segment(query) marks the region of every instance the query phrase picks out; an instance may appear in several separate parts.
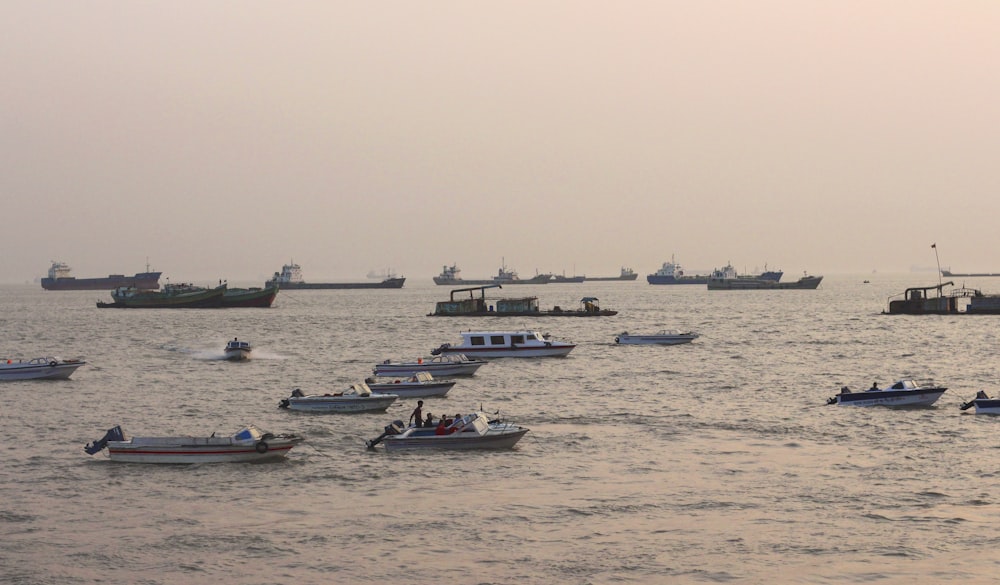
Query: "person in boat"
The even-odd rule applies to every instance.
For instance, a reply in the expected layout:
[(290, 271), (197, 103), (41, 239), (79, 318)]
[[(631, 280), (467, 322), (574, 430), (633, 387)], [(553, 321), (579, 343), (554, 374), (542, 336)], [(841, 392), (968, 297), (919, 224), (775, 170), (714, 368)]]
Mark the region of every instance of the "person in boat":
[(429, 428), (433, 426), (433, 416), (431, 412), (428, 412), (425, 419), (423, 427), (424, 426), (425, 428)]
[(878, 387), (877, 382), (873, 382), (873, 383), (872, 387), (868, 389), (869, 392), (876, 391), (880, 391), (880, 388)]
[(442, 417), (439, 422), (435, 430), (435, 435), (444, 435), (448, 434), (446, 418)]
[(976, 397), (978, 399), (988, 399), (989, 397), (987, 393), (983, 390), (981, 390), (977, 392)]
[(294, 397), (303, 397), (304, 395), (302, 391), (297, 388), (292, 391), (291, 395)]
[(410, 424), (415, 424), (416, 427), (423, 427), (423, 419), (422, 410), (423, 402), (422, 400), (418, 400), (417, 406), (411, 414), (409, 421)]

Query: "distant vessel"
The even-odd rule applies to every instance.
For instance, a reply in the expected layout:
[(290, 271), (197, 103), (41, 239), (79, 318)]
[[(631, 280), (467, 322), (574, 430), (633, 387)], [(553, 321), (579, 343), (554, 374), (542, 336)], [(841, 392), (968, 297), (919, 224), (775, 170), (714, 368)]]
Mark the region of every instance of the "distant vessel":
[(622, 267), (620, 275), (611, 277), (585, 277), (585, 281), (635, 281), (639, 275), (630, 268)]
[(948, 270), (942, 269), (940, 274), (944, 277), (995, 277), (1000, 276), (1000, 272), (982, 273), (955, 273)]
[(927, 314), (946, 315), (1000, 315), (1000, 295), (992, 294), (984, 294), (981, 290), (970, 288), (954, 288), (946, 292), (944, 287), (954, 287), (954, 282), (948, 281), (936, 285), (908, 288), (901, 294), (890, 297), (888, 309), (883, 314), (923, 315)]
[(71, 270), (67, 263), (53, 261), (48, 271), (48, 277), (41, 279), (41, 287), (46, 290), (110, 290), (122, 287), (132, 287), (142, 289), (156, 289), (160, 286), (158, 282), (161, 272), (150, 272), (147, 264), (147, 271), (130, 276), (113, 274), (103, 278), (77, 278), (69, 275)]
[(168, 284), (164, 286), (162, 291), (145, 290), (128, 287), (124, 287), (113, 290), (111, 294), (113, 299), (113, 303), (97, 302), (97, 308), (217, 308), (222, 306), (223, 296), (227, 288), (226, 283), (214, 288), (197, 287), (190, 284)]
[(337, 283), (306, 283), (302, 276), (301, 267), (296, 263), (283, 265), (281, 273), (275, 272), (273, 277), (264, 284), (268, 288), (277, 286), (285, 290), (308, 289), (371, 289), (376, 288), (395, 289), (402, 288), (406, 277), (395, 277), (391, 276), (379, 282)]
[(442, 273), (433, 278), (435, 284), (442, 285), (478, 285), (501, 284), (545, 284), (552, 281), (552, 274), (539, 274), (534, 277), (527, 279), (521, 279), (518, 275), (516, 271), (507, 269), (507, 267), (502, 265), (498, 270), (497, 276), (490, 279), (472, 280), (468, 280), (464, 279), (459, 276), (461, 270), (454, 264), (451, 266), (443, 266)]
[(664, 262), (659, 270), (652, 274), (647, 275), (647, 282), (652, 285), (668, 285), (691, 284), (706, 284), (711, 275), (685, 275), (683, 270), (680, 264), (675, 262), (673, 255), (670, 262)]
[[(581, 299), (581, 307), (576, 310), (565, 310), (558, 306), (550, 310), (540, 310), (537, 297), (505, 298), (488, 301), (485, 297), (486, 289), (496, 287), (500, 289), (501, 285), (493, 284), (451, 290), (450, 300), (437, 302), (433, 313), (427, 316), (446, 316), (531, 317), (548, 317), (552, 316), (581, 317), (614, 316), (618, 311), (600, 309), (597, 297), (585, 297)], [(456, 300), (456, 293), (469, 292), (469, 297)], [(478, 297), (474, 296), (476, 291), (480, 293)]]
[(720, 278), (712, 277), (707, 281), (707, 290), (772, 290), (779, 289), (783, 290), (792, 289), (816, 289), (822, 280), (823, 276), (813, 276), (805, 275), (796, 281), (792, 282), (782, 282), (760, 278), (749, 278), (741, 276), (736, 278)]

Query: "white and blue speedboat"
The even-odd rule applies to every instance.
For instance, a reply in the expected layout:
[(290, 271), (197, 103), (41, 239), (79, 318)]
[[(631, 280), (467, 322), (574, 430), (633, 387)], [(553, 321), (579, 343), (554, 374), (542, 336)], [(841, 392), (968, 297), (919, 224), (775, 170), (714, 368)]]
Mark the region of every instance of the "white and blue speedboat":
[(919, 407), (930, 406), (941, 397), (947, 388), (933, 384), (923, 385), (913, 380), (899, 380), (888, 388), (882, 389), (875, 384), (866, 391), (853, 392), (846, 386), (842, 387), (840, 393), (828, 399), (827, 404), (833, 404), (851, 406)]

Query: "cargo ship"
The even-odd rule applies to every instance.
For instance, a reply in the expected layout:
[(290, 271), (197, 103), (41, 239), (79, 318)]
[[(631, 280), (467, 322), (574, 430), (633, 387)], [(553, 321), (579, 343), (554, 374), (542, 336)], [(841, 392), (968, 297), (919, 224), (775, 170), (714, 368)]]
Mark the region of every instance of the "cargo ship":
[(315, 283), (305, 282), (302, 275), (301, 267), (294, 263), (283, 265), (281, 272), (275, 272), (272, 278), (265, 283), (266, 289), (276, 286), (283, 290), (314, 289), (398, 289), (404, 287), (405, 277), (390, 276), (379, 282), (369, 282), (343, 283), (339, 282), (329, 283)]
[(160, 289), (159, 280), (162, 272), (150, 272), (147, 264), (147, 271), (130, 276), (114, 274), (101, 278), (77, 278), (70, 275), (71, 269), (67, 264), (62, 262), (52, 261), (47, 277), (41, 279), (41, 287), (46, 290), (111, 290), (123, 287), (152, 290)]
[(621, 267), (620, 274), (619, 276), (602, 277), (585, 277), (584, 281), (635, 281), (638, 277), (638, 273), (627, 267)]

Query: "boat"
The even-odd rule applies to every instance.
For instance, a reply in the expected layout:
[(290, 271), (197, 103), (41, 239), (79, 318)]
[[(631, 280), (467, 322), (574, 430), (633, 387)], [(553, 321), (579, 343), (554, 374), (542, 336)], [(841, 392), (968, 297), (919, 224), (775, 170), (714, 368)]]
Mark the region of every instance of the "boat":
[(618, 335), (614, 338), (616, 344), (650, 344), (671, 345), (689, 343), (700, 335), (693, 332), (680, 332), (676, 330), (661, 330), (654, 334), (630, 334), (626, 331)]
[(97, 308), (218, 308), (222, 306), (222, 299), (227, 287), (226, 283), (214, 288), (207, 288), (199, 287), (189, 284), (175, 284), (167, 283), (161, 291), (137, 289), (133, 287), (125, 287), (116, 289), (111, 292), (113, 303), (97, 302)]
[(818, 288), (824, 276), (805, 275), (794, 282), (783, 282), (767, 279), (739, 277), (735, 278), (722, 278), (710, 277), (707, 283), (707, 290), (812, 290)]
[(248, 360), (252, 351), (251, 343), (244, 341), (239, 341), (236, 337), (234, 339), (228, 342), (224, 350), (225, 358), (232, 361), (241, 361)]
[(107, 447), (111, 461), (134, 463), (189, 464), (196, 463), (259, 462), (284, 458), (293, 447), (305, 439), (301, 436), (290, 434), (274, 434), (261, 430), (253, 425), (248, 425), (230, 437), (217, 437), (214, 432), (208, 437), (179, 436), (167, 437), (132, 437), (127, 440), (120, 425), (109, 429), (103, 438), (85, 446), (85, 451), (92, 456)]
[(828, 399), (827, 404), (833, 404), (851, 406), (921, 407), (930, 406), (941, 397), (948, 388), (929, 383), (925, 386), (913, 380), (903, 379), (897, 381), (888, 388), (882, 389), (875, 384), (867, 390), (862, 392), (852, 392), (847, 386), (843, 386), (838, 394)]
[(313, 395), (304, 395), (300, 389), (293, 390), (289, 398), (283, 399), (279, 402), (279, 407), (295, 411), (337, 413), (350, 413), (383, 412), (400, 397), (396, 394), (387, 394), (375, 393), (364, 383), (354, 384), (346, 390), (341, 392)]
[(953, 281), (949, 281), (930, 286), (906, 288), (903, 293), (889, 297), (888, 308), (883, 314), (898, 314), (915, 315), (936, 314), (940, 315), (972, 313), (987, 314), (1000, 314), (1000, 297), (984, 295), (980, 290), (961, 287), (946, 291), (945, 287), (954, 287)]
[(52, 261), (47, 277), (41, 279), (41, 287), (46, 290), (110, 290), (123, 287), (132, 287), (142, 289), (158, 289), (160, 286), (158, 281), (162, 273), (149, 270), (148, 264), (147, 271), (128, 276), (119, 274), (112, 274), (106, 277), (98, 278), (77, 278), (70, 275), (71, 269), (67, 263)]
[(516, 330), (514, 331), (471, 331), (461, 332), (462, 341), (456, 345), (445, 343), (431, 352), (433, 355), (462, 354), (485, 358), (522, 357), (560, 357), (568, 355), (576, 346), (572, 343), (552, 340), (533, 330)]
[[(432, 316), (513, 317), (591, 317), (616, 315), (617, 311), (599, 308), (599, 298), (590, 296), (581, 298), (579, 310), (565, 310), (558, 306), (545, 310), (540, 310), (537, 296), (487, 300), (485, 296), (486, 290), (492, 288), (503, 288), (499, 283), (481, 286), (453, 289), (448, 301), (438, 301), (433, 312), (427, 315)], [(456, 294), (469, 292), (469, 297), (456, 300)], [(479, 296), (474, 295), (478, 290)]]
[(50, 356), (33, 358), (28, 360), (18, 359), (0, 359), (0, 381), (5, 381), (39, 379), (67, 379), (79, 368), (87, 363), (81, 359), (62, 359)]
[(429, 372), (421, 371), (405, 377), (397, 377), (389, 382), (386, 377), (381, 377), (382, 381), (377, 377), (368, 377), (365, 382), (372, 392), (394, 394), (402, 398), (417, 398), (445, 396), (456, 383), (454, 380), (435, 379)]
[(279, 286), (275, 285), (264, 288), (259, 287), (241, 288), (227, 288), (223, 295), (221, 306), (227, 308), (266, 308), (271, 307), (279, 290)]
[(381, 442), (387, 450), (404, 449), (444, 449), (459, 450), (482, 449), (511, 449), (530, 429), (496, 419), (491, 421), (484, 412), (475, 412), (450, 421), (441, 421), (435, 426), (412, 427), (404, 428), (402, 421), (398, 420), (384, 427), (384, 431), (379, 437), (365, 442), (370, 450)]
[(534, 277), (527, 279), (521, 279), (516, 271), (508, 269), (504, 264), (498, 270), (497, 275), (489, 279), (465, 280), (459, 276), (461, 270), (454, 264), (450, 266), (443, 266), (442, 273), (432, 278), (436, 285), (494, 285), (517, 284), (545, 284), (552, 281), (552, 274), (538, 274)]
[(964, 411), (974, 406), (976, 414), (1000, 414), (1000, 398), (990, 398), (985, 391), (980, 390), (974, 399), (967, 402), (961, 405), (960, 409)]
[(473, 376), (479, 368), (488, 362), (480, 359), (471, 359), (462, 354), (449, 354), (417, 359), (413, 361), (393, 361), (388, 359), (374, 366), (373, 373), (377, 376), (403, 376), (412, 375), (418, 372), (428, 372), (436, 376)]
[(638, 275), (635, 271), (630, 268), (625, 267), (621, 267), (619, 276), (601, 277), (585, 277), (585, 281), (633, 281), (637, 279)]
[(663, 263), (661, 267), (655, 273), (647, 275), (647, 283), (653, 285), (669, 285), (692, 284), (706, 284), (711, 275), (686, 275), (681, 265), (675, 261), (672, 255), (671, 261)]
[(398, 289), (404, 287), (405, 277), (390, 276), (378, 282), (348, 282), (314, 283), (305, 282), (302, 276), (301, 267), (293, 262), (282, 266), (281, 272), (275, 272), (272, 278), (265, 283), (265, 287), (277, 286), (285, 290), (316, 289)]
[(972, 273), (965, 273), (953, 272), (949, 270), (942, 269), (940, 272), (942, 276), (947, 278), (958, 277), (996, 277), (1000, 276), (1000, 272)]

